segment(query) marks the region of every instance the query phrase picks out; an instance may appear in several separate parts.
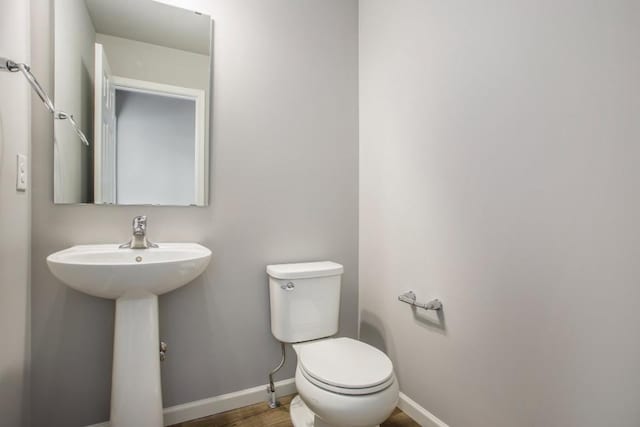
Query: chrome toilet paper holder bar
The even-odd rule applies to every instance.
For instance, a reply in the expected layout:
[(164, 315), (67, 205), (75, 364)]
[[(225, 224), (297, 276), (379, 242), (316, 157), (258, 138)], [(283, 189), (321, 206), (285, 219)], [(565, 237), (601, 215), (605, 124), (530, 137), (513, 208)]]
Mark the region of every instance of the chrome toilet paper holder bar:
[(435, 299), (426, 303), (422, 303), (417, 301), (416, 295), (413, 291), (409, 291), (397, 297), (399, 301), (400, 301), (416, 307), (422, 308), (426, 310), (441, 310), (443, 307), (442, 301)]

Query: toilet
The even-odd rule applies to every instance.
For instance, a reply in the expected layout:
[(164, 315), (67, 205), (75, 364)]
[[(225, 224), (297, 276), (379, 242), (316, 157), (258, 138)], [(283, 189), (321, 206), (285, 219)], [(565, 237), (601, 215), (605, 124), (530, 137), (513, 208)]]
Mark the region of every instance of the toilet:
[(292, 401), (290, 407), (291, 420), (295, 427), (374, 427), (387, 419), (397, 405), (399, 389), (391, 360), (381, 351), (361, 341), (343, 337), (337, 338), (331, 337), (338, 332), (341, 279), (344, 269), (342, 265), (330, 261), (319, 262), (268, 265), (272, 333), (279, 341), (292, 344), (298, 359), (295, 377), (295, 383), (299, 394)]

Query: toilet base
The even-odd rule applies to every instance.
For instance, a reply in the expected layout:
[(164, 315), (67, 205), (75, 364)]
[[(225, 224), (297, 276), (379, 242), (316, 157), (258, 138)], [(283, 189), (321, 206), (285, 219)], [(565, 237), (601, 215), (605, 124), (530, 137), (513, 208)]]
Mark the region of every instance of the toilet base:
[(315, 414), (311, 411), (303, 401), (299, 395), (296, 395), (293, 399), (290, 404), (290, 416), (292, 423), (296, 427), (313, 427), (314, 425)]
[[(329, 424), (318, 418), (308, 407), (298, 394), (290, 403), (290, 415), (292, 423), (294, 427), (350, 427), (348, 426), (337, 426)], [(378, 425), (370, 427), (380, 427)]]

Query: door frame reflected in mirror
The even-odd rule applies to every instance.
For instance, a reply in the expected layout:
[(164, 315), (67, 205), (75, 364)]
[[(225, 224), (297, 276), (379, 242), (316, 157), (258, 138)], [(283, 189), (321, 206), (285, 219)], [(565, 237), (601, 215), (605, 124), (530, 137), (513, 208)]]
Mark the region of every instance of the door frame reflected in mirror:
[[(206, 190), (205, 185), (206, 169), (206, 100), (205, 91), (197, 89), (164, 84), (153, 82), (122, 77), (113, 75), (110, 80), (113, 91), (123, 91), (147, 94), (172, 98), (186, 99), (195, 103), (195, 117), (194, 128), (195, 140), (194, 179), (195, 197), (193, 204), (201, 206), (206, 204)], [(95, 204), (117, 204), (117, 195), (115, 190), (117, 178), (114, 174), (110, 183), (103, 182), (102, 176), (97, 170), (105, 170), (105, 162), (110, 161), (103, 155), (111, 151), (102, 146), (102, 142), (96, 134), (96, 146), (94, 152), (94, 160), (96, 167), (96, 172), (94, 186)], [(115, 200), (105, 200), (104, 189), (111, 186), (115, 189), (110, 193), (115, 195)]]

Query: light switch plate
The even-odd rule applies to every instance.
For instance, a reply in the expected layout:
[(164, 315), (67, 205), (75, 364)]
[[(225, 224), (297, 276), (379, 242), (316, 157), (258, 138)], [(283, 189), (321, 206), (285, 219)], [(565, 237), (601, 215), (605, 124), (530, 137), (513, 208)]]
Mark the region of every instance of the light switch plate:
[(27, 187), (27, 157), (22, 154), (18, 154), (17, 157), (16, 180), (16, 190), (22, 192), (26, 191)]

